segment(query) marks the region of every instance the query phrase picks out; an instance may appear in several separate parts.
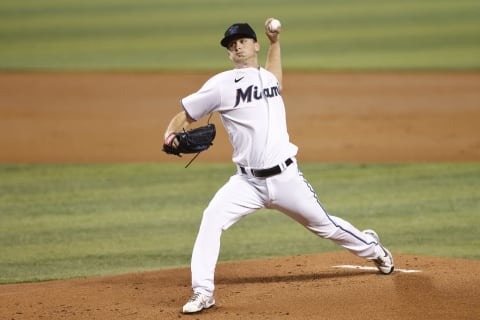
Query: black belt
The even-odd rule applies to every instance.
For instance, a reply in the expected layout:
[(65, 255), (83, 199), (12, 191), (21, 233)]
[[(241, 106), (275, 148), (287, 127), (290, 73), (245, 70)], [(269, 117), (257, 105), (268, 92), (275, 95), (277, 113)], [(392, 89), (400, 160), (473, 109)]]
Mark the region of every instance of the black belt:
[[(282, 166), (278, 165), (273, 167), (265, 169), (248, 169), (251, 174), (255, 177), (262, 178), (264, 178), (276, 175), (282, 172)], [(289, 158), (283, 163), (288, 167), (288, 166), (293, 163), (293, 159)], [(240, 169), (243, 174), (247, 174), (247, 169), (244, 167), (242, 167), (240, 165)]]

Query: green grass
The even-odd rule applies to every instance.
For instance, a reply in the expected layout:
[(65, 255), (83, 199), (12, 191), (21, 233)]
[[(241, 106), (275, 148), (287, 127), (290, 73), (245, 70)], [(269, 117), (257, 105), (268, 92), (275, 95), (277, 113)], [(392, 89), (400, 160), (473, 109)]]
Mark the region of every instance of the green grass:
[[(0, 283), (44, 280), (130, 272), (182, 266), (187, 266), (203, 210), (213, 195), (235, 170), (232, 164), (197, 163), (185, 170), (181, 164), (0, 165)], [(396, 253), (479, 259), (480, 229), (480, 163), (434, 163), (430, 164), (305, 164), (300, 166), (330, 214), (345, 218), (360, 228), (374, 228), (381, 234), (384, 243)], [(220, 261), (239, 260), (343, 250), (327, 240), (319, 239), (299, 225), (275, 211), (261, 210), (237, 223), (223, 235)]]
[[(397, 70), (416, 69), (467, 70), (480, 68), (480, 2), (472, 0), (422, 0), (386, 1), (376, 0), (358, 1), (354, 0), (336, 1), (303, 0), (291, 1), (283, 0), (245, 1), (219, 0), (144, 0), (133, 1), (119, 0), (88, 0), (78, 1), (56, 0), (39, 0), (35, 1), (0, 1), (0, 70), (213, 70), (231, 67), (226, 55), (218, 43), (224, 31), (231, 23), (247, 21), (256, 29), (261, 43), (267, 44), (263, 31), (263, 23), (268, 16), (278, 17), (283, 23), (282, 44), (284, 52), (283, 60), (285, 69), (312, 70)], [(267, 50), (262, 50), (262, 62)]]

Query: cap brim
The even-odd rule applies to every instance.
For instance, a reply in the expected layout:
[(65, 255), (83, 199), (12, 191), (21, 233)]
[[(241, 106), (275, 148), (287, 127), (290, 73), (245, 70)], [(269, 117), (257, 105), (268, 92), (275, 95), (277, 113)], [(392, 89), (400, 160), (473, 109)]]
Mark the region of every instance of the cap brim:
[(254, 40), (257, 41), (256, 38), (252, 37), (252, 35), (246, 34), (236, 34), (234, 35), (228, 36), (223, 38), (220, 43), (221, 43), (222, 46), (227, 48), (230, 42), (236, 39), (243, 38), (249, 38)]

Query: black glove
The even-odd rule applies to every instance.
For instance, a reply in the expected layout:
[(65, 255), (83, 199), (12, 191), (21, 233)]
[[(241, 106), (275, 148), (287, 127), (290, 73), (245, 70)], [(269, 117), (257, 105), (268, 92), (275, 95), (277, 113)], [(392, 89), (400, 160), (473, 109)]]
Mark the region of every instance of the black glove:
[(163, 151), (168, 154), (173, 154), (179, 156), (184, 153), (198, 153), (208, 149), (211, 146), (216, 134), (216, 129), (214, 124), (208, 124), (208, 125), (196, 128), (188, 131), (178, 132), (171, 133), (167, 138), (163, 146)]

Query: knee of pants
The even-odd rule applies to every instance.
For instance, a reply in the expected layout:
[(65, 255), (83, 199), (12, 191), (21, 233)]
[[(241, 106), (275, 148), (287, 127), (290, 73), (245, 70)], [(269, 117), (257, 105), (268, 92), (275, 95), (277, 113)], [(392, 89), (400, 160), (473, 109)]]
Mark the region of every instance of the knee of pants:
[(318, 226), (307, 225), (306, 228), (313, 233), (322, 238), (328, 239), (329, 238), (336, 232), (329, 229), (321, 228)]
[(240, 206), (228, 206), (226, 207), (222, 206), (218, 206), (210, 204), (204, 211), (202, 220), (202, 224), (208, 225), (212, 230), (217, 229), (224, 231), (237, 222), (243, 217), (254, 211), (256, 209), (247, 209)]
[(202, 219), (201, 223), (200, 228), (205, 228), (211, 231), (216, 230), (221, 231), (222, 229), (223, 224), (220, 218), (220, 216), (219, 212), (213, 210), (209, 210), (207, 207), (203, 213)]

